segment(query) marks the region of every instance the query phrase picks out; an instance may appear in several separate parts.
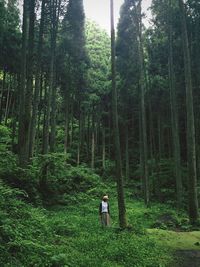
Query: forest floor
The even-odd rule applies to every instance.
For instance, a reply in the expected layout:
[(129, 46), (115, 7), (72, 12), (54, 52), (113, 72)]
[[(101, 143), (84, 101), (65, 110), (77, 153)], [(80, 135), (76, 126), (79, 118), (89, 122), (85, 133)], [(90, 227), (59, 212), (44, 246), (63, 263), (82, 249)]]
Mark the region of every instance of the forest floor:
[[(129, 196), (127, 203), (127, 214), (129, 218), (129, 222), (133, 230), (133, 233), (125, 233), (124, 237), (116, 237), (118, 226), (117, 204), (116, 197), (110, 200), (112, 224), (110, 228), (102, 230), (100, 225), (98, 215), (98, 199), (92, 199), (87, 203), (80, 205), (78, 209), (72, 206), (67, 208), (57, 207), (52, 208), (49, 212), (50, 220), (63, 217), (64, 221), (68, 220), (67, 226), (68, 228), (68, 242), (71, 233), (72, 234), (71, 241), (72, 246), (84, 254), (83, 258), (88, 257), (88, 263), (91, 267), (91, 259), (101, 251), (101, 247), (104, 243), (108, 252), (104, 255), (109, 258), (105, 260), (105, 265), (112, 266), (139, 266), (137, 267), (147, 266), (145, 262), (138, 265), (132, 260), (128, 265), (127, 264), (130, 259), (124, 255), (124, 250), (131, 255), (131, 251), (127, 248), (127, 241), (134, 251), (139, 244), (133, 245), (130, 240), (131, 238), (136, 239), (136, 236), (142, 237), (144, 230), (147, 234), (147, 238), (149, 238), (158, 244), (159, 248), (163, 249), (167, 254), (172, 256), (173, 260), (168, 265), (165, 257), (161, 252), (161, 259), (163, 256), (163, 264), (162, 262), (154, 266), (185, 267), (200, 267), (200, 231), (196, 231), (186, 232), (177, 230), (173, 230), (150, 228), (160, 216), (162, 214), (176, 214), (176, 211), (171, 209), (170, 207), (155, 204), (148, 210), (141, 201), (131, 201)], [(100, 262), (97, 261), (93, 262), (94, 266), (104, 266), (104, 264), (101, 257), (99, 257)], [(143, 237), (140, 242), (144, 242), (144, 252), (149, 253), (148, 245), (144, 241)], [(89, 252), (92, 248), (92, 254)], [(74, 229), (76, 234), (71, 230)], [(62, 229), (67, 233), (66, 229)], [(82, 237), (80, 239), (80, 232)], [(133, 257), (135, 257), (133, 252)]]
[(2, 208), (2, 215), (0, 212), (0, 219), (4, 220), (0, 228), (0, 266), (5, 267), (26, 267), (30, 266), (45, 267), (140, 267), (200, 267), (200, 231), (192, 231), (188, 223), (187, 215), (184, 212), (179, 214), (169, 205), (154, 203), (150, 208), (146, 208), (142, 200), (135, 199), (131, 191), (127, 189), (126, 198), (126, 205), (129, 228), (123, 231), (119, 229), (118, 222), (118, 217), (117, 200), (115, 186), (110, 184), (108, 193), (110, 198), (109, 202), (111, 211), (111, 227), (102, 228), (99, 219), (98, 210), (100, 199), (94, 189), (90, 192), (85, 193), (69, 194), (65, 205), (59, 205), (46, 208), (37, 208), (14, 197), (10, 197), (10, 189), (1, 187), (2, 194), (5, 198), (5, 202), (0, 204)]
[[(159, 229), (148, 229), (148, 233), (156, 238), (161, 244), (165, 243), (168, 247), (174, 251), (174, 257), (177, 264), (173, 263), (178, 267), (200, 267), (200, 231), (185, 232), (171, 231)], [(173, 267), (175, 266), (171, 266), (169, 267)]]

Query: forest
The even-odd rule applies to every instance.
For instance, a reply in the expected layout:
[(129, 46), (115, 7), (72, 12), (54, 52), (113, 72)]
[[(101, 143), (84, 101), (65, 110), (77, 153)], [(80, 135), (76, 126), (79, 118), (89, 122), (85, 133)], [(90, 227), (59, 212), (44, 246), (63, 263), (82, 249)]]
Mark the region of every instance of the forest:
[[(124, 0), (120, 10), (120, 16), (116, 29), (114, 18), (114, 7), (117, 0), (107, 0), (110, 4), (110, 34), (95, 22), (85, 17), (84, 0), (0, 0), (0, 266), (11, 267), (87, 267), (200, 267), (200, 221), (199, 214), (200, 186), (200, 82), (200, 2), (195, 0), (152, 0), (150, 9), (152, 15), (150, 27), (145, 26), (144, 22), (146, 15), (142, 9), (143, 0)], [(103, 226), (103, 211), (99, 213), (99, 205), (105, 195), (110, 199), (106, 202), (106, 213), (110, 220), (109, 225)], [(110, 213), (107, 209), (110, 205)]]

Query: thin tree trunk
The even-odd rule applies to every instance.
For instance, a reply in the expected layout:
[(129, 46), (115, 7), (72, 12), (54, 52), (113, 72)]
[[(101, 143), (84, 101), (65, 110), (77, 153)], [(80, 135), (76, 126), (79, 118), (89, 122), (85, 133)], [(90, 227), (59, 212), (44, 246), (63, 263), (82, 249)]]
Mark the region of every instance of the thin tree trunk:
[(122, 173), (122, 164), (121, 159), (120, 140), (119, 135), (118, 116), (117, 98), (116, 81), (116, 72), (115, 51), (115, 38), (114, 19), (113, 0), (110, 0), (111, 20), (111, 60), (112, 82), (112, 93), (113, 123), (114, 130), (115, 148), (116, 170), (117, 186), (118, 200), (119, 220), (119, 224), (121, 228), (127, 228), (126, 209), (125, 204), (124, 189)]
[[(141, 13), (141, 0), (140, 0), (138, 6), (138, 12), (139, 14), (136, 14), (138, 26), (138, 51), (139, 55), (140, 75), (140, 90), (141, 110), (141, 116), (142, 136), (142, 145), (144, 160), (143, 168), (144, 168), (143, 174), (144, 174), (143, 180), (144, 186), (144, 200), (146, 205), (148, 206), (149, 204), (149, 195), (150, 195), (149, 191), (148, 170), (147, 160), (148, 160), (147, 136), (146, 123), (146, 119), (145, 98), (145, 73), (144, 66), (143, 45), (142, 39), (141, 24), (142, 26), (141, 18), (142, 14)], [(136, 12), (137, 13), (137, 9)]]
[(126, 161), (126, 173), (125, 171), (126, 175), (126, 179), (128, 182), (129, 178), (129, 138), (128, 125), (128, 121), (126, 121), (125, 130), (125, 138), (126, 142), (125, 149), (125, 153), (126, 157), (125, 155)]
[(162, 134), (161, 117), (159, 110), (158, 112), (157, 124), (158, 132), (158, 152), (156, 160), (156, 168), (157, 178), (156, 191), (156, 195), (157, 195), (160, 202), (162, 202), (162, 196), (161, 192), (162, 186), (162, 181), (160, 176), (161, 172), (161, 168), (160, 168), (162, 156)]
[(95, 139), (97, 140), (95, 133), (95, 119), (94, 110), (94, 106), (92, 106), (92, 117), (91, 132), (91, 168), (94, 169), (95, 152)]
[[(69, 100), (68, 98), (69, 96), (66, 92), (65, 107), (65, 130), (64, 145), (64, 153), (67, 153), (68, 148), (68, 144), (69, 128)], [(66, 90), (68, 89), (67, 87)]]
[(35, 12), (35, 0), (29, 0), (29, 31), (28, 46), (27, 75), (27, 84), (25, 98), (26, 96), (25, 107), (25, 121), (26, 125), (25, 134), (26, 143), (27, 151), (27, 161), (31, 160), (30, 159), (30, 150), (29, 152), (30, 147), (30, 143), (31, 119), (32, 100), (33, 88), (33, 76), (34, 56), (34, 38)]
[(0, 123), (1, 123), (3, 115), (3, 103), (4, 93), (6, 78), (6, 72), (4, 68), (3, 73), (3, 77), (2, 88), (0, 98)]
[(69, 146), (72, 146), (73, 139), (74, 127), (74, 96), (72, 93), (71, 100), (71, 109), (70, 124), (70, 131)]
[(9, 80), (9, 84), (7, 90), (6, 105), (5, 109), (4, 122), (5, 126), (7, 124), (7, 120), (9, 112), (9, 105), (11, 98), (10, 94), (11, 96), (11, 76), (10, 74)]
[(95, 129), (94, 114), (94, 108), (93, 106), (92, 113), (92, 129), (91, 144), (91, 168), (94, 169), (95, 153)]
[(50, 87), (45, 83), (45, 103), (44, 118), (43, 135), (43, 147), (42, 152), (43, 154), (47, 154), (49, 150), (49, 129), (50, 113), (51, 95)]
[(41, 76), (41, 63), (42, 53), (43, 41), (44, 21), (45, 6), (46, 0), (43, 0), (42, 2), (41, 13), (40, 25), (39, 34), (39, 38), (37, 52), (37, 64), (35, 78), (35, 88), (33, 104), (32, 113), (31, 123), (30, 130), (30, 134), (29, 153), (29, 157), (32, 158), (33, 156), (35, 143), (36, 129), (37, 121), (37, 117), (39, 101), (39, 96)]
[(105, 128), (103, 124), (102, 127), (102, 167), (104, 171), (106, 166), (105, 165), (106, 152), (105, 139)]
[(52, 94), (51, 103), (51, 109), (50, 118), (51, 116), (50, 122), (51, 126), (50, 143), (50, 151), (53, 152), (55, 151), (55, 147), (56, 127), (56, 114), (57, 110), (56, 103), (56, 93), (55, 74), (55, 67), (56, 47), (56, 42), (58, 26), (60, 11), (61, 0), (51, 0), (53, 1), (52, 10), (53, 8), (52, 20), (51, 39), (51, 58), (50, 77), (50, 90)]

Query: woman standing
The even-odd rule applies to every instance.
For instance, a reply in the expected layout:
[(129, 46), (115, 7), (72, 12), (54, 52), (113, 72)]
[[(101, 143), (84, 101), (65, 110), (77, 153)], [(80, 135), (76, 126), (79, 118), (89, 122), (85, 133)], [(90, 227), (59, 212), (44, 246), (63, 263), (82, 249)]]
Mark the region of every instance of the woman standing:
[(109, 226), (110, 224), (110, 212), (108, 200), (109, 199), (107, 195), (104, 195), (102, 199), (102, 201), (99, 206), (99, 211), (100, 219), (102, 226)]

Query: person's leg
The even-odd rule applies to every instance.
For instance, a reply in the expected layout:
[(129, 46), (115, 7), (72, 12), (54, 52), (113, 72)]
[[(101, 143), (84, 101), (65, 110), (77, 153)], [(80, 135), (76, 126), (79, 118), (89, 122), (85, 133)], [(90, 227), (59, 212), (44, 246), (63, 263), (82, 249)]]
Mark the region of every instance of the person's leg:
[(107, 224), (107, 214), (106, 213), (102, 213), (102, 226), (106, 226)]
[(110, 217), (109, 213), (106, 213), (106, 225), (109, 226), (110, 226)]

